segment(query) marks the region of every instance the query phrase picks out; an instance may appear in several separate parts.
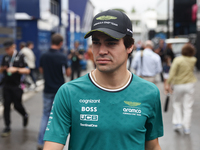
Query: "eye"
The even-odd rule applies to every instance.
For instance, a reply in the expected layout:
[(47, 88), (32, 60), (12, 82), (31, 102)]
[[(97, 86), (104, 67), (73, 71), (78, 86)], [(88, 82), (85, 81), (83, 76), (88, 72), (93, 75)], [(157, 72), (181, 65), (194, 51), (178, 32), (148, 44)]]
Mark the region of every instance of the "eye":
[(97, 41), (93, 41), (93, 43), (92, 41), (93, 45), (97, 45), (101, 43)]
[(117, 44), (116, 42), (109, 42), (107, 43), (109, 46), (113, 46)]

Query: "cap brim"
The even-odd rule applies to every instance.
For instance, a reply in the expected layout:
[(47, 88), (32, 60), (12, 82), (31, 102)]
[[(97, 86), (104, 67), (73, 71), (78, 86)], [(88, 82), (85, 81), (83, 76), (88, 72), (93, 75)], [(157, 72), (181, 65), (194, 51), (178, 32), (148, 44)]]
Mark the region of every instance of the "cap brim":
[(123, 34), (119, 32), (111, 30), (112, 29), (104, 28), (98, 28), (93, 30), (92, 30), (87, 33), (84, 37), (85, 39), (92, 35), (93, 33), (93, 32), (97, 31), (102, 32), (115, 39), (119, 39), (123, 38), (126, 34)]

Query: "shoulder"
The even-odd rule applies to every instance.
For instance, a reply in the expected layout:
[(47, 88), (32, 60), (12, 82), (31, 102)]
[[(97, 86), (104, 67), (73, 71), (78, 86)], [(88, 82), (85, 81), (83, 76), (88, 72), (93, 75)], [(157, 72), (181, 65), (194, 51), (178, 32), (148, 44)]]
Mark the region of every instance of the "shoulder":
[(197, 58), (195, 57), (191, 57), (191, 58), (195, 63), (197, 60)]
[(3, 56), (3, 59), (5, 59), (9, 57), (7, 54)]
[(152, 51), (152, 54), (155, 58), (160, 59), (160, 56), (156, 53)]
[(25, 47), (21, 49), (20, 52), (21, 53), (28, 53), (29, 52), (29, 48)]
[(160, 92), (159, 91), (159, 90), (155, 84), (151, 82), (145, 80), (135, 75), (133, 75), (133, 80), (132, 78), (133, 82), (132, 80), (132, 87), (133, 85), (135, 90), (136, 89), (142, 93), (139, 94), (148, 95), (155, 98), (156, 97), (158, 96)]
[(5, 61), (9, 61), (9, 56), (7, 54), (3, 56), (2, 61), (7, 62)]
[(24, 53), (23, 53), (20, 51), (18, 51), (16, 55), (16, 56), (20, 58), (24, 58), (25, 57)]
[(184, 61), (184, 57), (182, 56), (177, 56), (179, 57), (175, 57), (173, 61), (173, 63), (178, 63), (182, 61)]
[(48, 57), (49, 53), (49, 51), (47, 51), (43, 53), (40, 58)]
[(59, 90), (64, 91), (70, 91), (70, 94), (74, 94), (74, 91), (76, 94), (78, 90), (80, 92), (86, 90), (88, 86), (90, 86), (92, 84), (88, 76), (88, 74), (85, 75), (80, 77), (64, 84), (61, 86)]

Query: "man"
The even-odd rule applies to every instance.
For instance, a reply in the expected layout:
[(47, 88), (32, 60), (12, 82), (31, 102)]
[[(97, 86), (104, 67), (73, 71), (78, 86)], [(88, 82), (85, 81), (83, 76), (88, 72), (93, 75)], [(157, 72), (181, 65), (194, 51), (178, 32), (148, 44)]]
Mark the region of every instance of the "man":
[(30, 68), (30, 76), (32, 80), (35, 85), (36, 88), (36, 80), (33, 74), (33, 72), (35, 68), (35, 56), (32, 50), (34, 47), (34, 46), (33, 42), (29, 41), (28, 43), (27, 41), (26, 47), (22, 48), (20, 51), (23, 55), (24, 53), (25, 58), (29, 68)]
[(38, 140), (38, 150), (42, 148), (44, 143), (43, 138), (45, 130), (48, 120), (52, 105), (54, 98), (55, 95), (60, 86), (65, 83), (63, 69), (65, 70), (65, 75), (70, 76), (71, 71), (69, 67), (67, 65), (67, 60), (65, 56), (61, 53), (59, 51), (61, 48), (63, 44), (63, 37), (59, 34), (54, 34), (52, 37), (51, 42), (51, 46), (50, 50), (42, 55), (40, 61), (40, 73), (43, 73), (45, 84), (43, 96), (43, 116), (42, 116), (40, 128)]
[(19, 53), (15, 48), (16, 48), (16, 46), (13, 41), (7, 41), (2, 45), (4, 45), (6, 53), (6, 54), (3, 58), (1, 65), (0, 72), (3, 73), (4, 77), (2, 82), (3, 86), (3, 93), (4, 103), (3, 101), (4, 109), (4, 114), (5, 128), (0, 136), (4, 137), (9, 136), (10, 132), (11, 132), (10, 123), (11, 123), (10, 118), (10, 106), (13, 102), (14, 108), (22, 115), (23, 119), (23, 126), (26, 127), (28, 123), (28, 115), (22, 104), (22, 96), (23, 92), (20, 86), (20, 82), (21, 74), (29, 74), (30, 72), (24, 59), (24, 55)]
[(122, 12), (114, 10), (109, 10), (97, 14), (93, 19), (91, 31), (86, 34), (85, 39), (92, 35), (92, 43), (94, 59), (97, 69), (82, 77), (63, 85), (57, 92), (51, 114), (49, 120), (44, 139), (45, 141), (44, 150), (62, 150), (68, 135), (70, 133), (69, 149), (84, 150), (108, 150), (112, 149), (119, 150), (125, 150), (129, 149), (140, 150), (144, 149), (149, 150), (161, 150), (157, 138), (163, 135), (162, 117), (160, 104), (159, 91), (155, 85), (144, 80), (132, 74), (126, 69), (126, 65), (128, 57), (132, 51), (134, 42), (132, 35), (132, 24), (129, 18)]
[(152, 51), (154, 46), (152, 41), (149, 40), (145, 42), (145, 47), (144, 51), (142, 50), (137, 52), (133, 60), (132, 64), (132, 68), (136, 70), (136, 74), (146, 80), (151, 82), (155, 83), (155, 78), (156, 74), (161, 73), (162, 71), (162, 66), (160, 56)]
[(71, 80), (75, 79), (74, 78), (74, 73), (78, 74), (77, 75), (77, 78), (80, 77), (81, 71), (81, 66), (80, 62), (83, 58), (83, 54), (82, 53), (79, 49), (79, 43), (77, 40), (74, 44), (74, 48), (76, 49), (70, 51), (70, 54), (68, 56), (69, 59), (71, 59), (71, 67), (72, 71), (71, 76)]
[[(159, 47), (155, 49), (155, 51), (154, 52), (158, 54), (160, 56), (162, 64), (163, 66), (164, 59), (165, 53), (164, 55), (165, 44), (163, 39), (160, 39), (159, 42)], [(163, 83), (164, 81), (164, 79), (162, 71), (160, 74), (161, 80)]]

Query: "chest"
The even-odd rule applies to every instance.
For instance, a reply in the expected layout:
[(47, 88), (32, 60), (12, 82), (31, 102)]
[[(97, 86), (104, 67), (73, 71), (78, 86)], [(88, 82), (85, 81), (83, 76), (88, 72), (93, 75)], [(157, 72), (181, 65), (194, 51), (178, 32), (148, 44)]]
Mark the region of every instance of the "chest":
[(76, 128), (85, 128), (90, 132), (100, 133), (105, 132), (116, 132), (116, 130), (120, 133), (130, 133), (141, 132), (141, 131), (145, 132), (145, 124), (149, 116), (151, 111), (150, 112), (151, 107), (142, 100), (138, 98), (133, 96), (133, 97), (122, 95), (115, 94), (107, 95), (96, 95), (92, 94), (91, 96), (79, 97), (76, 100), (74, 99), (72, 111), (72, 120), (73, 126), (74, 124)]
[(20, 56), (11, 57), (7, 56), (4, 58), (4, 65), (10, 67), (10, 66), (23, 67), (24, 64), (21, 58), (20, 57)]

